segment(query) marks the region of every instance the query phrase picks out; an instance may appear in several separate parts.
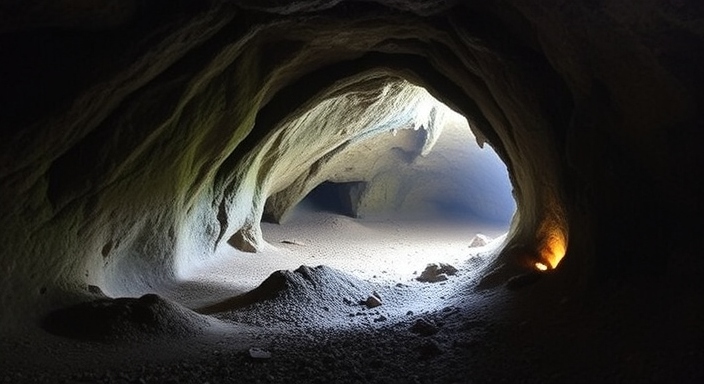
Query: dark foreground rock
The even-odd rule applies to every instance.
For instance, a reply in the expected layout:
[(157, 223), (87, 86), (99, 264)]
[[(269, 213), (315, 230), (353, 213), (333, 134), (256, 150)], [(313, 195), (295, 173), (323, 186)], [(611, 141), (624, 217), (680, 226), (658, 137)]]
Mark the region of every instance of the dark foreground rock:
[(42, 325), (45, 330), (56, 335), (88, 340), (132, 340), (143, 339), (149, 335), (158, 336), (172, 335), (177, 336), (195, 335), (200, 332), (211, 323), (209, 319), (177, 304), (164, 299), (156, 294), (148, 294), (138, 298), (102, 299), (83, 303), (51, 312), (43, 320)]

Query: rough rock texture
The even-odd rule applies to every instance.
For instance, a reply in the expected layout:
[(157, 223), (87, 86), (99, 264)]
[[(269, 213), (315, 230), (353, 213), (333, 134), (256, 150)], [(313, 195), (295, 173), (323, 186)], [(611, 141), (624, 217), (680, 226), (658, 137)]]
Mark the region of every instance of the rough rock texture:
[[(508, 266), (503, 280), (539, 261), (558, 269), (550, 277), (562, 283), (560, 291), (587, 292), (607, 281), (656, 283), (674, 297), (698, 291), (683, 282), (697, 282), (702, 272), (700, 227), (681, 224), (701, 221), (701, 203), (704, 67), (704, 4), (693, 1), (451, 1), (255, 1), (96, 2), (4, 1), (0, 2), (0, 85), (0, 229), (0, 323), (5, 333), (56, 307), (91, 297), (88, 285), (98, 286), (109, 296), (145, 294), (229, 244), (253, 252), (262, 239), (257, 225), (269, 201), (271, 215), (280, 216), (315, 183), (289, 179), (302, 173), (287, 173), (288, 147), (296, 147), (297, 166), (313, 172), (315, 159), (305, 156), (331, 150), (356, 137), (345, 125), (323, 130), (324, 114), (298, 128), (295, 124), (322, 112), (315, 109), (350, 95), (380, 95), (393, 90), (399, 76), (424, 88), (468, 119), (480, 142), (488, 141), (507, 165), (518, 209), (501, 263)], [(348, 117), (382, 121), (390, 115), (366, 115), (362, 107), (348, 111)], [(287, 143), (298, 132), (306, 132), (297, 143)], [(699, 303), (684, 300), (683, 313)], [(403, 129), (409, 119), (387, 129)], [(284, 195), (277, 194), (284, 188), (298, 189)]]
[[(256, 180), (257, 198), (244, 223), (236, 223), (236, 231), (229, 240), (230, 244), (242, 250), (253, 251), (262, 243), (259, 225), (263, 214), (278, 222), (313, 188), (324, 181), (345, 182), (360, 182), (360, 188), (350, 192), (353, 203), (351, 207), (354, 215), (378, 213), (405, 205), (406, 195), (414, 191), (403, 184), (411, 184), (412, 164), (417, 156), (430, 152), (444, 125), (444, 117), (449, 111), (420, 87), (409, 86), (406, 82), (383, 78), (368, 80), (363, 88), (348, 89), (339, 96), (329, 98), (316, 105), (299, 117), (275, 130), (258, 144), (243, 161), (243, 172), (250, 172), (237, 181), (237, 175), (233, 174), (230, 181), (236, 190), (244, 191), (250, 188), (243, 180)], [(229, 235), (229, 228), (223, 228), (225, 237)], [(245, 202), (238, 201), (231, 204), (241, 205)], [(404, 176), (402, 169), (409, 168)], [(399, 130), (404, 133), (396, 135)]]
[[(515, 210), (515, 203), (507, 191), (511, 190), (503, 163), (490, 149), (479, 149), (471, 144), (476, 140), (465, 120), (440, 103), (421, 88), (402, 82), (394, 82), (385, 86), (380, 92), (366, 93), (357, 92), (322, 103), (293, 123), (291, 128), (282, 130), (288, 137), (263, 148), (272, 148), (264, 156), (280, 159), (281, 166), (267, 171), (267, 180), (271, 180), (271, 189), (276, 192), (268, 198), (263, 215), (276, 222), (284, 222), (286, 216), (305, 195), (322, 182), (328, 181), (348, 185), (342, 192), (349, 204), (349, 215), (360, 217), (381, 217), (390, 215), (410, 217), (421, 217), (439, 211), (458, 215), (468, 213), (486, 220), (508, 223)], [(332, 146), (314, 137), (327, 136), (325, 128), (338, 130), (329, 137), (335, 141)], [(300, 153), (295, 143), (316, 142), (301, 149), (307, 152)], [(351, 116), (350, 110), (360, 111)]]
[(302, 266), (294, 271), (276, 271), (256, 288), (244, 294), (199, 310), (200, 313), (213, 314), (221, 318), (246, 323), (270, 327), (275, 326), (294, 326), (316, 328), (327, 328), (347, 322), (349, 317), (367, 308), (377, 307), (370, 304), (367, 296), (372, 290), (372, 285), (355, 277), (330, 267), (320, 265), (314, 268)]
[(481, 234), (476, 234), (473, 238), (471, 243), (470, 244), (471, 247), (481, 247), (486, 245), (491, 242), (491, 238), (485, 235)]
[(421, 275), (416, 278), (418, 281), (425, 282), (434, 283), (447, 280), (449, 275), (450, 276), (457, 274), (457, 269), (451, 265), (443, 263), (437, 264), (428, 264), (421, 274)]

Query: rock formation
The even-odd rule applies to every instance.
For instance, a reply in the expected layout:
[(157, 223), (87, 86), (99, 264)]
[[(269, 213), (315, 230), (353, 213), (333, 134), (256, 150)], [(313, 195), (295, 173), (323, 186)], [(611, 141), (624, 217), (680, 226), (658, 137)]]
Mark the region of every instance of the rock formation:
[[(360, 157), (365, 134), (398, 132), (398, 156), (416, 157), (434, 144), (439, 110), (421, 108), (425, 99), (416, 88), (400, 86), (406, 81), (419, 86), (467, 118), (479, 142), (491, 144), (506, 165), (513, 185), (517, 210), (500, 264), (529, 269), (537, 261), (553, 269), (564, 290), (585, 291), (605, 280), (656, 280), (666, 285), (701, 273), (702, 261), (694, 256), (699, 230), (681, 224), (701, 217), (702, 109), (704, 74), (704, 5), (693, 1), (512, 1), (393, 0), (357, 1), (266, 1), (232, 0), (149, 2), (103, 0), (94, 2), (0, 1), (1, 102), (0, 173), (0, 286), (1, 330), (10, 330), (80, 296), (90, 296), (88, 285), (99, 286), (108, 296), (141, 296), (189, 266), (210, 258), (218, 247), (231, 246), (254, 252), (262, 240), (258, 226), (263, 214), (279, 220), (310, 190), (323, 181), (369, 180), (375, 175), (343, 174), (338, 162), (327, 161), (340, 151)], [(371, 209), (368, 204), (390, 201), (361, 198), (360, 210)], [(375, 184), (382, 194), (392, 189), (391, 179)]]

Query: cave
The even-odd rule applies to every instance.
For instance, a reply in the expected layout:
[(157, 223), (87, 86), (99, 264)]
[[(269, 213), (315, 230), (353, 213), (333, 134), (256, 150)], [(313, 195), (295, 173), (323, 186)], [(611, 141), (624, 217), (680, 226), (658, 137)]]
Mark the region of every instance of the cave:
[[(418, 382), (422, 383), (509, 382), (701, 382), (704, 377), (704, 290), (701, 228), (704, 125), (704, 3), (689, 0), (635, 1), (311, 0), (45, 1), (0, 0), (0, 157), (0, 272), (0, 377), (3, 382)], [(461, 120), (478, 148), (490, 150), (506, 176), (503, 192), (474, 193), (477, 179), (449, 176), (461, 167), (459, 157), (437, 149), (456, 142), (445, 123)], [(320, 226), (299, 233), (302, 207), (334, 195)], [(485, 227), (460, 230), (429, 219), (435, 214), (482, 217)], [(403, 238), (392, 213), (413, 213), (418, 243)], [(371, 256), (345, 270), (356, 258), (334, 256), (339, 247)]]
[(354, 206), (354, 201), (359, 192), (364, 189), (364, 182), (359, 181), (343, 182), (337, 182), (325, 181), (317, 186), (299, 203), (298, 208), (310, 207), (310, 209), (330, 212), (352, 217), (356, 217)]

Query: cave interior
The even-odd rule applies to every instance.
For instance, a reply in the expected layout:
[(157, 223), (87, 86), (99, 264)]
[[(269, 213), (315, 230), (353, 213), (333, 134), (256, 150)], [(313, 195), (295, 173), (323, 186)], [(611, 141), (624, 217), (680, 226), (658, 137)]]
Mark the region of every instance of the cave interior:
[(631, 1), (318, 0), (32, 1), (0, 0), (0, 197), (0, 379), (4, 382), (401, 382), (436, 383), (495, 382), (701, 382), (704, 377), (704, 262), (702, 251), (704, 104), (704, 2), (685, 0)]

